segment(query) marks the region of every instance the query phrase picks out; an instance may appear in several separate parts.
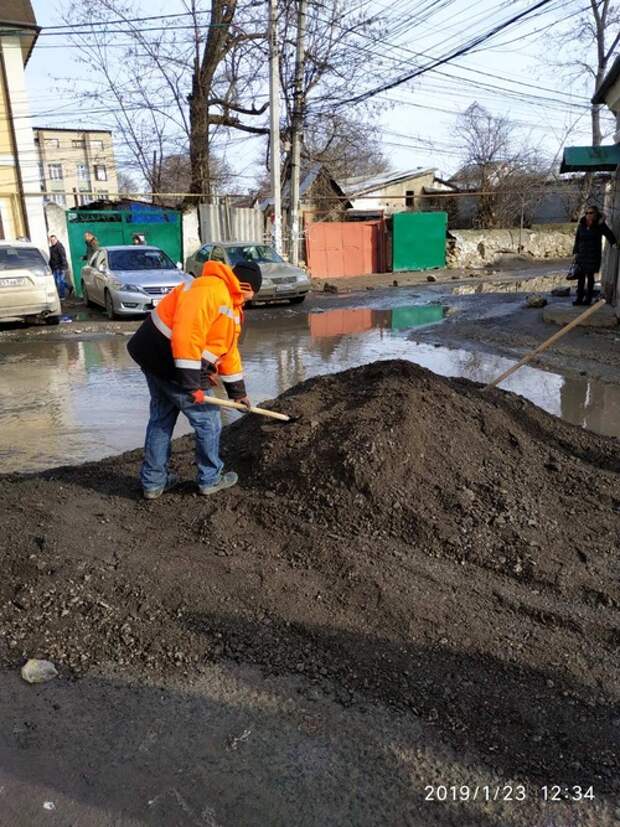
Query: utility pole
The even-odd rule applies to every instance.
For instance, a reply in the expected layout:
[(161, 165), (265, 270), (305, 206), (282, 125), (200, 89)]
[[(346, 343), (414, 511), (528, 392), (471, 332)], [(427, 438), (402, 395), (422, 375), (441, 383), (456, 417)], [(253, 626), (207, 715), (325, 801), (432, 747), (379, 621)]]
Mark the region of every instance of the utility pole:
[(271, 181), (274, 211), (273, 236), (275, 252), (282, 253), (281, 200), (280, 161), (280, 113), (278, 45), (277, 40), (277, 0), (269, 0), (270, 91), (270, 137), (271, 159)]
[(304, 42), (305, 36), (307, 0), (299, 0), (295, 70), (294, 87), (294, 102), (291, 135), (291, 168), (289, 222), (289, 261), (296, 266), (299, 260), (299, 213), (300, 191), (300, 167), (301, 135), (303, 127), (303, 114), (305, 50)]

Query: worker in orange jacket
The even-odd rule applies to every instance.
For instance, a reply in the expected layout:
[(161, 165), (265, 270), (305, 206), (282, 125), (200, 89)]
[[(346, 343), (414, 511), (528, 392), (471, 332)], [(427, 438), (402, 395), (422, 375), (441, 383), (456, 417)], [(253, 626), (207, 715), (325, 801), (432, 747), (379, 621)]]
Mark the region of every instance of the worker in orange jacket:
[(128, 343), (128, 351), (144, 372), (151, 396), (149, 422), (147, 427), (143, 462), (140, 475), (145, 499), (155, 499), (178, 482), (178, 478), (168, 470), (172, 435), (179, 412), (184, 413), (195, 431), (198, 492), (208, 495), (235, 485), (238, 479), (235, 471), (224, 472), (219, 453), (221, 423), (218, 408), (204, 403), (205, 396), (213, 392), (209, 389), (221, 379), (230, 398), (249, 406), (238, 343), (242, 323), (244, 302), (250, 300), (260, 287), (260, 272), (255, 264), (244, 264), (236, 269), (244, 280), (240, 282), (232, 268), (220, 262), (209, 261), (204, 264), (201, 276), (178, 286), (161, 300)]

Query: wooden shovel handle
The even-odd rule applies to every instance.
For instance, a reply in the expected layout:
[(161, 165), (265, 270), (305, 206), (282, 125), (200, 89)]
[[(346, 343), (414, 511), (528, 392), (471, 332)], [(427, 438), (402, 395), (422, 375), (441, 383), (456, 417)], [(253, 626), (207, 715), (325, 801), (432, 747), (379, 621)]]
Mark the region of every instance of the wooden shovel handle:
[(515, 364), (483, 388), (483, 392), (488, 390), (498, 385), (515, 372), (549, 347), (595, 312), (606, 303), (605, 299), (600, 299), (559, 331), (554, 334)]
[(290, 417), (283, 414), (258, 407), (247, 407), (246, 405), (227, 399), (221, 399), (217, 397), (209, 396), (205, 396), (204, 403), (238, 410), (247, 413), (249, 412), (271, 418), (283, 421), (290, 421)]

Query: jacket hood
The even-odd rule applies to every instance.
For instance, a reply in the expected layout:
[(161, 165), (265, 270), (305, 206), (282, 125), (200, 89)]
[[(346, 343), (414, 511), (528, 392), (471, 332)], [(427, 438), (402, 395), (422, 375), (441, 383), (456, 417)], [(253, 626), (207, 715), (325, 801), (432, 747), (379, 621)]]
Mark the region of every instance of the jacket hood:
[[(600, 213), (598, 218), (597, 220), (593, 222), (593, 226), (601, 225), (605, 223), (605, 218), (604, 214)], [(586, 226), (586, 217), (582, 216), (579, 222), (580, 226)]]
[(215, 261), (206, 261), (203, 266), (201, 276), (208, 276), (220, 278), (226, 285), (232, 300), (234, 307), (242, 307), (244, 302), (244, 298), (239, 281), (235, 275), (231, 267), (221, 262)]

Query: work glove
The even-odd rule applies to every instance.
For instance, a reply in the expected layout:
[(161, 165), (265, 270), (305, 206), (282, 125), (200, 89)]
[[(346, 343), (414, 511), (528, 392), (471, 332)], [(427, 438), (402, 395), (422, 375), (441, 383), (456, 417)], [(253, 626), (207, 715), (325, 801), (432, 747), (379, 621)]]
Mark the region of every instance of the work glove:
[(197, 404), (205, 404), (206, 395), (203, 389), (198, 389), (191, 392), (192, 400)]
[(241, 398), (235, 399), (234, 400), (234, 401), (245, 406), (249, 408), (251, 407), (251, 402), (248, 396), (247, 395)]

